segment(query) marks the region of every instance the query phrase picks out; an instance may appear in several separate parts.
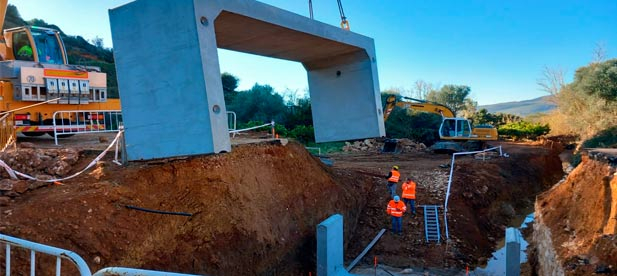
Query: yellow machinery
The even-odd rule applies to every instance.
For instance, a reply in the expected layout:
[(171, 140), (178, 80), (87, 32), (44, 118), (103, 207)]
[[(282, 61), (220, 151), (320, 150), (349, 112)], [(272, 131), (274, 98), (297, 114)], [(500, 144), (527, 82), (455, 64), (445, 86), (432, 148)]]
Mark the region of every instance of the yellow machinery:
[[(384, 121), (386, 121), (395, 107), (406, 109), (435, 113), (442, 116), (442, 122), (439, 129), (439, 133), (440, 139), (444, 140), (433, 145), (432, 149), (436, 151), (462, 151), (468, 149), (476, 149), (479, 143), (481, 145), (488, 141), (493, 141), (498, 139), (498, 133), (495, 127), (487, 125), (479, 126), (473, 129), (468, 119), (462, 118), (457, 118), (452, 110), (447, 107), (440, 104), (406, 97), (402, 98), (415, 102), (401, 101), (397, 101), (396, 96), (390, 95), (386, 100), (386, 104), (384, 110)], [(465, 142), (471, 142), (464, 145)]]
[[(99, 67), (69, 65), (65, 47), (58, 31), (53, 29), (30, 26), (25, 26), (5, 30), (0, 45), (0, 112), (14, 111), (15, 130), (31, 137), (53, 132), (53, 114), (57, 111), (110, 110), (120, 110), (120, 103), (118, 99), (107, 99), (106, 74), (101, 72)], [(7, 0), (0, 0), (0, 29), (4, 21), (7, 5)], [(74, 120), (86, 121), (94, 118), (65, 118), (60, 122), (56, 122), (57, 125), (69, 125)], [(47, 103), (31, 106), (43, 102)]]

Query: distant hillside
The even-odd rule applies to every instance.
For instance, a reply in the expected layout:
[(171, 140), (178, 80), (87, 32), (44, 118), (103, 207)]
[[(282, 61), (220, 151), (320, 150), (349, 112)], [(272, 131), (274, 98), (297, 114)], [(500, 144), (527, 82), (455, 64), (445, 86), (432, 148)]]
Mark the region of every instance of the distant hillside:
[[(61, 35), (67, 50), (69, 64), (93, 66), (100, 67), (102, 72), (107, 73), (107, 83), (108, 97), (113, 98), (117, 98), (118, 96), (116, 75), (112, 50), (102, 47), (102, 45), (94, 45), (80, 36), (67, 35), (57, 26), (51, 23), (48, 23), (41, 19), (24, 20), (20, 15), (16, 6), (8, 4), (3, 29), (11, 28), (28, 25), (51, 28), (60, 31)], [(39, 15), (44, 17), (44, 14)]]
[(488, 105), (478, 106), (478, 110), (485, 108), (490, 113), (502, 113), (519, 115), (520, 116), (524, 116), (537, 113), (546, 113), (556, 108), (556, 104), (550, 101), (551, 96), (545, 96), (529, 100), (510, 102)]

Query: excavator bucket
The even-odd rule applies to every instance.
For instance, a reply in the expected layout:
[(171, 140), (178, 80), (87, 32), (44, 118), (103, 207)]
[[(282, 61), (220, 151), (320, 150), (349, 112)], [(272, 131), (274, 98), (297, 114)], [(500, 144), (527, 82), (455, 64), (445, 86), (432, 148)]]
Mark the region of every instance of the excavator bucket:
[(384, 141), (384, 146), (383, 144), (382, 152), (386, 153), (390, 152), (395, 153), (400, 153), (402, 150), (401, 146), (399, 144), (397, 139), (387, 139), (385, 140)]

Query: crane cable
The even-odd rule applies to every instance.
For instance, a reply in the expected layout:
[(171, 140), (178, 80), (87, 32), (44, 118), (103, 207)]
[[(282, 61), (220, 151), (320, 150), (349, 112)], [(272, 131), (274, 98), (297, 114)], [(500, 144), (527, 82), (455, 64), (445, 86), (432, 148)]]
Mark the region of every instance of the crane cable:
[(307, 1), (309, 2), (309, 9), (310, 19), (314, 19), (313, 12), (312, 0)]
[(342, 29), (347, 30), (349, 31), (350, 29), (349, 23), (344, 13), (342, 4), (341, 0), (337, 0), (338, 5), (341, 18), (341, 22), (340, 24)]

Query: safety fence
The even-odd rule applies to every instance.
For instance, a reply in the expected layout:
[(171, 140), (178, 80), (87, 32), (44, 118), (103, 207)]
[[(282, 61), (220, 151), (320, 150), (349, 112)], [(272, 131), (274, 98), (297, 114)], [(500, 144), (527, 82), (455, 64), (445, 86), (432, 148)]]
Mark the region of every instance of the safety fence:
[(36, 261), (36, 253), (40, 253), (57, 257), (56, 258), (56, 266), (55, 275), (61, 275), (61, 260), (64, 259), (68, 260), (76, 266), (81, 276), (90, 276), (91, 274), (89, 267), (83, 259), (74, 252), (46, 245), (40, 244), (17, 238), (1, 234), (0, 235), (0, 243), (5, 243), (5, 267), (7, 276), (11, 276), (11, 248), (12, 246), (30, 250), (30, 275), (35, 275)]
[(230, 130), (229, 133), (231, 134), (235, 134), (241, 132), (257, 129), (269, 126), (271, 126), (271, 130), (273, 137), (275, 134), (275, 129), (274, 131), (275, 123), (274, 121), (270, 121), (272, 122), (260, 125), (247, 128), (238, 130)]
[(321, 156), (321, 148), (317, 147), (305, 147), (305, 149), (306, 149), (310, 152), (314, 154), (315, 150), (318, 156)]
[(58, 145), (58, 137), (68, 135), (88, 133), (117, 132), (122, 124), (122, 114), (120, 110), (99, 110), (77, 111), (73, 110), (71, 111), (56, 111), (53, 115), (53, 129), (55, 144)]
[(228, 128), (233, 137), (235, 137), (236, 133), (237, 132), (231, 132), (234, 131), (237, 129), (237, 117), (235, 112), (231, 111), (227, 111), (228, 124)]
[[(116, 153), (114, 163), (121, 164), (125, 163), (118, 160), (119, 152), (117, 151), (122, 150), (118, 146), (122, 140), (124, 131), (121, 129), (116, 136), (113, 141), (109, 144), (107, 148), (95, 158), (83, 169), (69, 176), (63, 178), (55, 179), (38, 179), (34, 177), (21, 172), (15, 170), (8, 166), (4, 161), (0, 160), (0, 167), (2, 167), (6, 170), (10, 177), (14, 179), (18, 179), (18, 176), (29, 180), (33, 180), (43, 182), (55, 183), (59, 183), (62, 181), (73, 178), (83, 173), (95, 165), (100, 161), (113, 146), (116, 146)], [(122, 154), (122, 158), (124, 159), (125, 154)]]
[[(165, 275), (174, 276), (189, 276), (192, 274), (185, 274), (157, 271), (118, 267), (112, 267), (104, 268), (92, 274), (87, 264), (81, 256), (71, 251), (51, 246), (33, 242), (13, 237), (6, 235), (0, 234), (0, 244), (5, 244), (5, 264), (6, 276), (10, 276), (12, 271), (11, 264), (11, 257), (12, 247), (22, 248), (20, 249), (30, 250), (30, 275), (34, 276), (36, 273), (36, 257), (37, 253), (56, 257), (56, 261), (55, 276), (61, 275), (62, 259), (69, 260), (77, 269), (80, 276), (93, 276), (116, 275), (135, 276), (140, 275), (161, 276)], [(22, 272), (18, 272), (17, 275), (26, 275)]]
[(501, 146), (497, 146), (499, 147), (494, 147), (479, 151), (461, 152), (453, 153), (450, 166), (450, 170), (447, 188), (444, 206), (444, 224), (445, 230), (446, 240), (449, 240), (449, 234), (447, 217), (449, 197), (450, 193), (454, 170), (455, 160), (457, 156), (469, 155), (487, 152), (492, 151), (498, 151), (500, 156), (507, 156), (507, 154), (504, 154)]
[(1, 151), (5, 151), (8, 147), (15, 144), (16, 137), (15, 133), (14, 124), (12, 113), (6, 113), (0, 117), (0, 145)]

